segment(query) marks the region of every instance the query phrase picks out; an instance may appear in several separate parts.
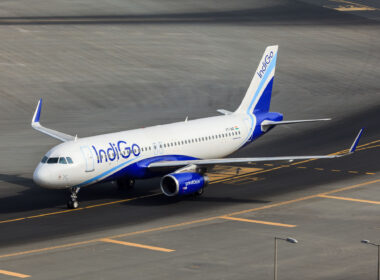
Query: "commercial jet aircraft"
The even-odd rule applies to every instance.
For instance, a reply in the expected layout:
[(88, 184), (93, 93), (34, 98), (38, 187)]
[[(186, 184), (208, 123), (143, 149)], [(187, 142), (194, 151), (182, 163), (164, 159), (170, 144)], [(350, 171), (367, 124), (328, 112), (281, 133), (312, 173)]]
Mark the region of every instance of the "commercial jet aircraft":
[(141, 179), (162, 176), (160, 184), (162, 192), (168, 196), (179, 196), (191, 194), (201, 195), (209, 180), (206, 174), (216, 165), (269, 161), (288, 161), (308, 159), (323, 159), (340, 157), (354, 152), (363, 130), (360, 131), (348, 152), (342, 155), (259, 157), (235, 158), (223, 158), (247, 145), (273, 128), (278, 125), (329, 120), (329, 119), (295, 120), (283, 121), (283, 114), (269, 111), (277, 56), (278, 46), (268, 46), (265, 51), (243, 100), (237, 110), (232, 112), (223, 109), (217, 110), (223, 115), (193, 120), (187, 120), (170, 124), (162, 125), (82, 138), (72, 136), (41, 126), (40, 121), (42, 99), (39, 101), (31, 123), (33, 128), (63, 142), (49, 150), (38, 165), (33, 175), (34, 182), (42, 187), (56, 189), (68, 188), (72, 193), (67, 204), (69, 208), (78, 208), (77, 194), (80, 188), (104, 181), (116, 181), (119, 187), (124, 188), (132, 187), (136, 179)]

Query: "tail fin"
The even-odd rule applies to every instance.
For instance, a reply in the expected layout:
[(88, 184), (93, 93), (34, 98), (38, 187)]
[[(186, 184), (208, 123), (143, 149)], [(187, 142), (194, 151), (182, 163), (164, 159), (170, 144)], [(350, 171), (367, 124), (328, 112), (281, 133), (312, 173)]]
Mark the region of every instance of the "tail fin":
[(259, 64), (255, 74), (243, 100), (239, 107), (235, 112), (240, 113), (249, 113), (251, 114), (255, 112), (268, 112), (270, 107), (271, 96), (276, 63), (277, 58), (278, 46), (277, 45), (273, 46), (268, 46), (265, 51)]

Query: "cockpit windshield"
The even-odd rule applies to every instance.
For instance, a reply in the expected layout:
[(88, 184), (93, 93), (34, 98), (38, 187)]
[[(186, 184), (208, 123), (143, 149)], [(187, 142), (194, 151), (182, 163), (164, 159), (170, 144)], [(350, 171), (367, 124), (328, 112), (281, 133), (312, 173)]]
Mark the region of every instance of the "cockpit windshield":
[(58, 163), (58, 157), (51, 157), (53, 158), (49, 158), (47, 161), (48, 164), (54, 164)]
[(73, 161), (71, 157), (53, 157), (49, 158), (46, 156), (44, 156), (41, 161), (41, 163), (46, 164), (44, 163), (51, 164), (73, 164)]

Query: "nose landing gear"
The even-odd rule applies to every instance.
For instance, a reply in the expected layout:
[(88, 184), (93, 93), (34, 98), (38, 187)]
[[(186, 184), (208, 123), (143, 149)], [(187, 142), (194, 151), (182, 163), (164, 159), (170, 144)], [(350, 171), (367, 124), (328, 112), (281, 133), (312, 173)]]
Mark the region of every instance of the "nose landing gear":
[(72, 187), (71, 189), (70, 187), (71, 196), (70, 194), (70, 199), (67, 203), (67, 207), (70, 209), (74, 209), (78, 208), (79, 204), (79, 202), (77, 200), (77, 195), (80, 189), (79, 187)]

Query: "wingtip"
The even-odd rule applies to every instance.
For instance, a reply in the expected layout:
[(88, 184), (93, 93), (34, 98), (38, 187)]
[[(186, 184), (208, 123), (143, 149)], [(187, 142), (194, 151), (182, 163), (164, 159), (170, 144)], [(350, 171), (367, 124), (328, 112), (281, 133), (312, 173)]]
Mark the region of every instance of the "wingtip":
[(361, 128), (354, 141), (349, 151), (349, 153), (354, 153), (356, 149), (360, 139), (363, 133), (364, 129), (364, 128), (365, 127)]
[(42, 98), (40, 98), (37, 105), (35, 112), (33, 117), (32, 124), (39, 123), (41, 113), (42, 103)]

